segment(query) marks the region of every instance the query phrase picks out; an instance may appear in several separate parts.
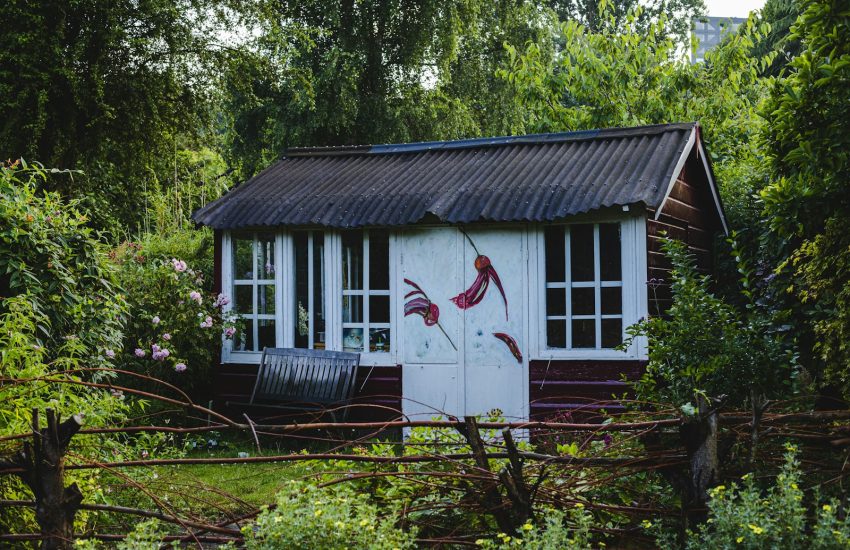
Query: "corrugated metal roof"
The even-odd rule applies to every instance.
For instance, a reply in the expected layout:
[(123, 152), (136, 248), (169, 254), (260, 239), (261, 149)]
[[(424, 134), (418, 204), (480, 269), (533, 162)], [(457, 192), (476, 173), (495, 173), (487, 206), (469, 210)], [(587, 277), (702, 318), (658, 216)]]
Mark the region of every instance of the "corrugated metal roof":
[(288, 149), (283, 159), (193, 214), (194, 222), (220, 229), (273, 226), (322, 226), (342, 228), (405, 225), (433, 219), (451, 223), (467, 223), (479, 221), (549, 221), (609, 206), (642, 204), (654, 209), (660, 208), (681, 158), (690, 151), (697, 127), (696, 122), (539, 135), (373, 146)]

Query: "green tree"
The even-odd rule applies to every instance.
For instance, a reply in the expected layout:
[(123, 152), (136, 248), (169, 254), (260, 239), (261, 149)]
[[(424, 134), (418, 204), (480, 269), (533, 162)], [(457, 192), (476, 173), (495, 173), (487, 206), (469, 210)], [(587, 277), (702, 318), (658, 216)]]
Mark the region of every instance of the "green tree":
[(559, 23), (556, 30), (565, 48), (555, 53), (541, 49), (534, 43), (525, 45), (523, 50), (508, 44), (509, 64), (500, 74), (512, 84), (525, 111), (526, 126), (532, 131), (564, 131), (693, 120), (701, 121), (714, 160), (721, 163), (738, 157), (759, 126), (755, 110), (767, 90), (757, 75), (761, 63), (749, 55), (753, 40), (763, 32), (752, 20), (745, 25), (745, 32), (728, 40), (709, 54), (705, 63), (692, 65), (681, 58), (675, 43), (664, 31), (664, 17), (644, 28), (640, 22), (641, 10), (630, 13), (622, 25), (616, 24), (615, 15), (607, 8), (602, 14), (611, 23), (596, 32), (573, 21)]
[(770, 25), (770, 30), (755, 43), (752, 54), (757, 57), (762, 57), (774, 52), (778, 54), (763, 72), (764, 75), (778, 76), (787, 65), (801, 51), (801, 45), (799, 39), (791, 37), (791, 27), (801, 13), (801, 3), (797, 0), (767, 0), (759, 14), (759, 20)]
[(701, 0), (652, 0), (648, 1), (628, 0), (548, 0), (549, 5), (562, 21), (574, 21), (584, 26), (593, 32), (598, 32), (607, 26), (613, 25), (618, 27), (628, 23), (629, 15), (635, 13), (639, 6), (642, 10), (638, 18), (638, 23), (644, 30), (648, 30), (652, 23), (664, 18), (664, 33), (681, 46), (689, 46), (693, 19), (705, 14), (705, 3)]
[(530, 1), (420, 0), (416, 2), (340, 1), (330, 2), (283, 2), (267, 10), (261, 20), (261, 33), (249, 44), (248, 53), (232, 58), (225, 77), (224, 108), (228, 121), (228, 149), (231, 162), (249, 176), (275, 159), (286, 147), (302, 145), (339, 145), (443, 139), (523, 131), (521, 108), (513, 99), (513, 91), (494, 74), (505, 58), (504, 42), (552, 43), (547, 23), (552, 15)]
[(790, 318), (804, 364), (817, 376), (840, 387), (845, 396), (850, 396), (850, 291), (850, 170), (850, 6), (846, 0), (806, 0), (801, 4), (802, 14), (792, 28), (790, 39), (800, 41), (804, 50), (788, 64), (789, 73), (786, 81), (777, 81), (764, 111), (767, 119), (764, 140), (772, 161), (772, 182), (760, 193), (764, 204), (764, 220), (768, 230), (764, 236), (764, 247), (777, 266), (774, 287), (787, 293)]
[(84, 198), (101, 225), (136, 226), (145, 189), (172, 172), (174, 157), (182, 139), (194, 147), (198, 141), (213, 138), (202, 132), (210, 118), (209, 101), (217, 63), (225, 49), (217, 42), (237, 12), (226, 9), (226, 0), (155, 0), (143, 2), (103, 2), (95, 0), (53, 0), (38, 2), (14, 0), (0, 3), (0, 16), (5, 30), (0, 35), (0, 159), (21, 157), (68, 169), (86, 168), (87, 174), (71, 178), (47, 178), (42, 187), (60, 192), (66, 197)]

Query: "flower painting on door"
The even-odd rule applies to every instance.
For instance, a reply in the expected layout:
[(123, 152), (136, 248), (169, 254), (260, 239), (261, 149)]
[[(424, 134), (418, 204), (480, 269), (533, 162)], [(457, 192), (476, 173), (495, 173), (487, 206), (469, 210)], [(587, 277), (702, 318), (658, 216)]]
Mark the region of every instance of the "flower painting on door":
[(475, 244), (466, 232), (462, 228), (461, 231), (472, 247), (476, 254), (474, 264), (477, 274), (476, 279), (465, 291), (450, 299), (461, 309), (468, 309), (480, 303), (484, 298), (489, 287), (491, 281), (495, 284), (499, 291), (504, 302), (506, 321), (508, 318), (508, 304), (505, 292), (498, 274), (492, 264), (491, 260), (487, 256), (480, 254)]
[(457, 350), (456, 346), (445, 330), (439, 322), (439, 307), (428, 298), (427, 294), (423, 291), (419, 285), (409, 279), (405, 278), (403, 281), (414, 289), (405, 295), (405, 299), (404, 314), (406, 316), (416, 314), (422, 316), (424, 322), (426, 326), (437, 326), (446, 337), (454, 349)]

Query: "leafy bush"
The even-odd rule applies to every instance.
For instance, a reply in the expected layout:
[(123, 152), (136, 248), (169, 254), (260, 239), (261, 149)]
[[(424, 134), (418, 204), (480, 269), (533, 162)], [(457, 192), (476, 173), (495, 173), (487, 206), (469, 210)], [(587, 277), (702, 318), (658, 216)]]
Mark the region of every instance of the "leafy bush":
[(402, 549), (415, 547), (415, 530), (405, 531), (397, 528), (395, 514), (381, 515), (376, 505), (368, 502), (368, 495), (345, 485), (338, 485), (321, 489), (312, 484), (293, 481), (289, 490), (279, 492), (275, 509), (267, 509), (260, 514), (254, 524), (241, 529), (245, 535), (245, 547), (249, 550), (272, 550), (282, 548), (321, 548), (327, 550), (355, 548), (370, 549)]
[(731, 403), (740, 403), (749, 398), (775, 395), (791, 384), (790, 368), (782, 355), (782, 349), (761, 323), (743, 317), (732, 307), (710, 291), (710, 278), (697, 272), (694, 256), (688, 253), (686, 244), (667, 238), (661, 246), (673, 265), (671, 271), (673, 303), (665, 315), (645, 319), (627, 329), (630, 338), (622, 346), (629, 346), (632, 338), (643, 335), (649, 338), (648, 366), (645, 373), (635, 386), (641, 399), (676, 403), (687, 413), (697, 410), (698, 396), (715, 397), (725, 394)]
[(517, 547), (532, 550), (548, 550), (568, 548), (587, 549), (604, 547), (604, 543), (598, 543), (593, 544), (590, 529), (593, 524), (593, 516), (585, 510), (583, 505), (577, 504), (575, 508), (566, 512), (551, 510), (545, 511), (545, 518), (542, 525), (535, 526), (530, 521), (519, 528), (520, 536), (512, 537), (504, 533), (500, 533), (493, 539), (480, 539), (476, 541), (477, 545), (486, 549), (513, 548)]
[(709, 520), (697, 532), (689, 534), (687, 548), (697, 550), (708, 548), (751, 548), (796, 549), (800, 548), (823, 549), (850, 548), (850, 517), (839, 518), (839, 506), (837, 502), (819, 503), (813, 516), (808, 518), (803, 492), (800, 488), (801, 476), (793, 447), (789, 447), (784, 465), (773, 486), (764, 492), (758, 487), (752, 474), (744, 475), (742, 487), (733, 482), (728, 489), (721, 484), (710, 491)]
[[(120, 268), (120, 281), (127, 294), (129, 315), (120, 363), (126, 368), (176, 385), (190, 392), (193, 397), (202, 398), (207, 394), (211, 378), (210, 371), (218, 355), (222, 336), (231, 337), (234, 330), (233, 318), (221, 310), (229, 301), (228, 297), (211, 293), (203, 272), (190, 266), (183, 257), (203, 258), (204, 241), (186, 232), (179, 232), (167, 240), (149, 236), (141, 242), (128, 242), (117, 247), (111, 255)], [(181, 248), (188, 256), (179, 255)], [(136, 380), (127, 383), (138, 385)]]
[[(87, 227), (88, 216), (79, 210), (76, 202), (64, 202), (57, 193), (39, 193), (36, 186), (50, 174), (61, 173), (56, 170), (49, 171), (19, 161), (10, 166), (0, 166), (0, 299), (0, 315), (11, 314), (13, 309), (31, 311), (35, 339), (43, 360), (58, 369), (68, 368), (82, 361), (89, 367), (110, 367), (112, 352), (120, 350), (122, 325), (125, 306), (122, 296), (116, 292), (114, 272), (108, 261), (98, 235)], [(66, 177), (74, 177), (71, 173), (64, 172)]]
[[(107, 426), (122, 421), (128, 408), (125, 401), (101, 389), (81, 385), (76, 382), (104, 381), (113, 374), (106, 370), (112, 366), (113, 356), (121, 350), (122, 327), (126, 306), (123, 297), (116, 291), (115, 278), (105, 248), (86, 224), (87, 218), (75, 202), (64, 202), (57, 194), (37, 192), (36, 185), (48, 172), (39, 167), (19, 163), (0, 167), (0, 374), (0, 437), (30, 431), (30, 410), (51, 407), (66, 416), (81, 412), (88, 426)], [(0, 532), (32, 532), (32, 515), (23, 509), (6, 507), (0, 510)], [(96, 471), (68, 471), (68, 482), (77, 482), (88, 499), (98, 500), (101, 494)], [(32, 499), (31, 494), (16, 477), (0, 475), (0, 499)], [(105, 458), (114, 447), (114, 439), (104, 438), (84, 450), (84, 455)], [(74, 451), (79, 453), (86, 440), (74, 440)], [(77, 517), (84, 523), (89, 512), (81, 512)], [(6, 443), (0, 451), (6, 452), (13, 443)]]

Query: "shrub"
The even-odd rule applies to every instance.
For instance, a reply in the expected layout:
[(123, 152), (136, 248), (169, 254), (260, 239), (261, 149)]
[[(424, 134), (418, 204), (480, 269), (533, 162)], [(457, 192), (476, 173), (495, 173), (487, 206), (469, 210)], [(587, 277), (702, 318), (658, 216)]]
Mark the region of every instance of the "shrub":
[(529, 522), (520, 527), (518, 536), (512, 537), (504, 533), (500, 533), (493, 539), (480, 539), (476, 541), (477, 546), (487, 549), (514, 548), (523, 548), (531, 550), (549, 550), (569, 548), (586, 549), (605, 547), (603, 543), (593, 544), (590, 529), (593, 524), (593, 516), (584, 509), (583, 505), (579, 504), (574, 508), (566, 512), (551, 510), (546, 511), (542, 524), (534, 525)]
[(381, 550), (415, 548), (415, 530), (403, 531), (396, 526), (396, 517), (391, 509), (388, 515), (379, 514), (377, 506), (369, 502), (368, 495), (344, 485), (337, 485), (322, 489), (308, 483), (292, 481), (289, 489), (278, 494), (275, 508), (263, 510), (254, 524), (243, 527), (245, 546), (248, 550), (270, 550), (282, 548), (321, 548), (325, 550), (344, 550), (350, 548)]
[(635, 386), (640, 399), (661, 402), (670, 402), (680, 406), (684, 412), (690, 413), (699, 409), (699, 396), (714, 397), (725, 395), (731, 404), (739, 404), (750, 398), (758, 401), (777, 394), (792, 384), (791, 371), (778, 341), (766, 329), (765, 324), (753, 316), (748, 319), (710, 291), (710, 277), (698, 273), (695, 261), (683, 243), (667, 238), (661, 246), (673, 265), (671, 270), (673, 303), (665, 315), (645, 319), (627, 329), (630, 338), (622, 345), (625, 349), (637, 335), (649, 338), (648, 364), (644, 375)]
[[(189, 392), (193, 398), (204, 398), (209, 391), (210, 370), (219, 353), (222, 335), (231, 336), (234, 329), (233, 318), (221, 310), (229, 301), (228, 297), (211, 293), (203, 272), (190, 265), (184, 257), (203, 258), (204, 241), (187, 232), (178, 232), (168, 240), (150, 236), (140, 242), (128, 242), (117, 247), (112, 254), (114, 262), (120, 266), (120, 281), (127, 294), (129, 315), (120, 363), (126, 368), (173, 384)], [(182, 248), (186, 256), (179, 254)], [(162, 391), (159, 386), (153, 391)]]
[[(114, 272), (98, 235), (86, 226), (87, 216), (76, 202), (63, 201), (56, 193), (39, 193), (35, 185), (49, 173), (40, 167), (17, 162), (8, 166), (0, 165), (0, 374), (0, 437), (30, 431), (30, 410), (51, 407), (65, 416), (81, 412), (88, 426), (108, 426), (124, 420), (127, 409), (125, 402), (109, 392), (75, 383), (106, 380), (113, 375), (108, 370), (113, 364), (113, 356), (120, 352), (126, 301), (117, 291)], [(32, 532), (33, 515), (22, 508), (0, 507), (0, 532)], [(67, 471), (67, 481), (79, 484), (87, 499), (98, 500), (101, 495), (97, 471)], [(74, 452), (105, 459), (115, 447), (115, 439), (105, 438), (96, 443), (74, 438)], [(0, 500), (32, 499), (31, 494), (16, 477), (0, 475)], [(81, 524), (85, 522), (89, 512), (82, 511), (77, 516)]]
[(742, 487), (733, 482), (727, 489), (723, 484), (710, 490), (709, 519), (696, 533), (689, 533), (687, 548), (697, 550), (708, 548), (751, 548), (796, 549), (800, 548), (823, 549), (850, 548), (850, 517), (839, 519), (839, 504), (835, 501), (816, 504), (814, 513), (809, 517), (804, 501), (804, 493), (800, 488), (801, 476), (793, 447), (789, 447), (784, 465), (773, 486), (764, 492), (757, 486), (752, 474), (744, 475)]

